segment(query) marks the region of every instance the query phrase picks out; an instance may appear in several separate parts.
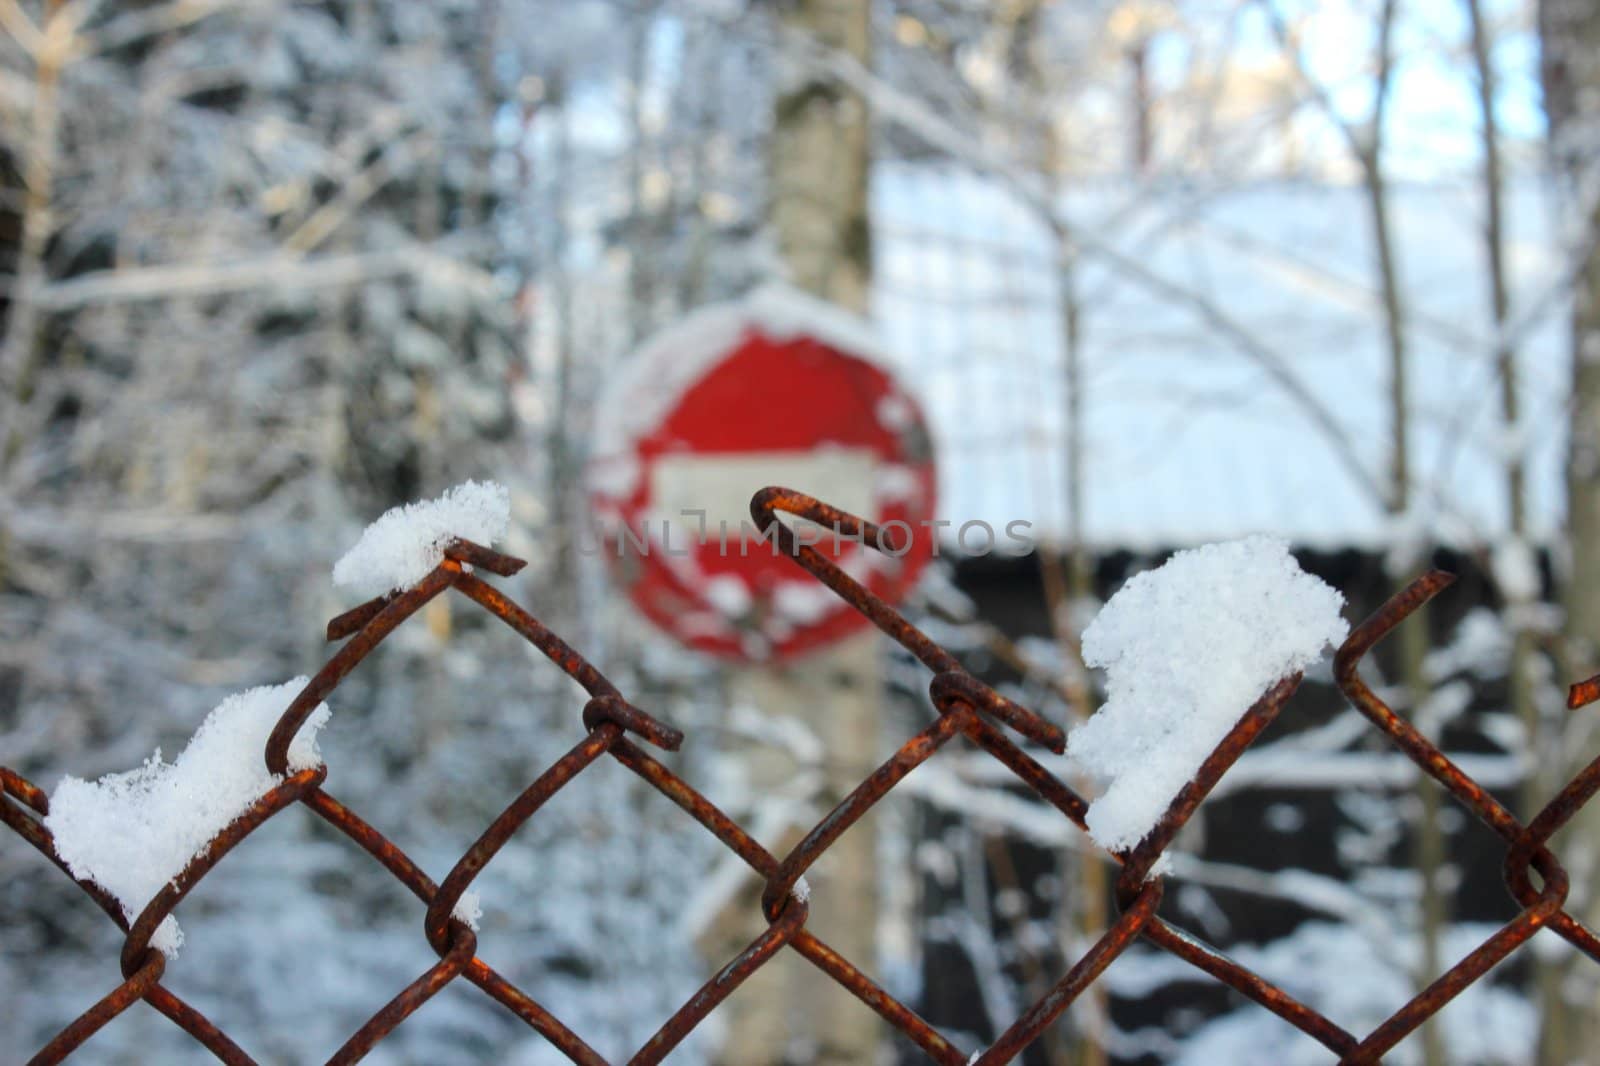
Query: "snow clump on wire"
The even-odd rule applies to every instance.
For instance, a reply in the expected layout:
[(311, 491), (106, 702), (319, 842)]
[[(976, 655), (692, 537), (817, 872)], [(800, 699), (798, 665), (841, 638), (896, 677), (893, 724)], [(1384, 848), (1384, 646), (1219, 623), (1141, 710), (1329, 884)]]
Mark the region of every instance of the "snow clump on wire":
[(506, 536), (510, 518), (509, 491), (499, 483), (467, 481), (437, 499), (393, 507), (365, 529), (355, 546), (337, 561), (332, 574), (335, 585), (369, 597), (405, 589), (418, 583), (443, 560), (446, 546), (457, 537), (488, 547)]
[[(94, 882), (114, 896), (131, 924), (146, 905), (223, 831), (283, 778), (266, 770), (264, 755), (267, 739), (285, 709), (309, 681), (301, 677), (281, 685), (260, 687), (230, 696), (212, 710), (173, 763), (163, 762), (159, 748), (139, 769), (106, 775), (93, 782), (66, 775), (51, 794), (44, 824), (53, 836), (57, 853), (75, 877)], [(287, 763), (291, 774), (323, 765), (315, 736), (331, 715), (325, 702), (312, 712), (289, 745)], [(172, 958), (184, 940), (177, 922), (169, 914), (158, 927), (150, 944)]]
[(1260, 536), (1178, 552), (1161, 567), (1134, 576), (1107, 603), (1082, 636), (1085, 663), (1106, 669), (1106, 703), (1069, 736), (1067, 752), (1106, 787), (1086, 813), (1090, 836), (1104, 848), (1120, 851), (1132, 848), (1150, 832), (1206, 758), (1269, 686), (1319, 660), (1326, 646), (1340, 643), (1348, 631), (1341, 593), (1301, 570), (1284, 541)]

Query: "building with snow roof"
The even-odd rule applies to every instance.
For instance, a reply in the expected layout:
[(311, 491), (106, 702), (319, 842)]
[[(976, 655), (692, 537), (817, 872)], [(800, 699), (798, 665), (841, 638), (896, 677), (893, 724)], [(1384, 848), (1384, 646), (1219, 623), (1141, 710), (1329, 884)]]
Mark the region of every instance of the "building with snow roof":
[[(1518, 426), (1503, 424), (1481, 232), (1484, 212), (1477, 185), (1396, 185), (1390, 208), (1406, 304), (1415, 512), (1401, 531), (1385, 512), (1390, 427), (1390, 371), (1363, 189), (1290, 180), (1215, 187), (1099, 182), (1063, 195), (1060, 212), (1099, 246), (1079, 249), (1072, 273), (1078, 316), (1084, 470), (1082, 527), (1089, 543), (1106, 548), (1181, 546), (1265, 531), (1324, 548), (1384, 545), (1399, 532), (1429, 531), (1445, 544), (1480, 545), (1508, 528), (1503, 463), (1516, 452), (1528, 462), (1529, 535), (1547, 541), (1560, 527), (1564, 494), (1561, 468), (1570, 384), (1566, 258), (1543, 190), (1531, 182), (1512, 188), (1506, 199), (1512, 326), (1522, 404)], [(874, 176), (875, 314), (908, 382), (922, 397), (938, 442), (942, 514), (957, 521), (1029, 519), (1046, 535), (1065, 531), (1067, 386), (1061, 246), (1043, 220), (999, 181), (951, 166), (885, 163)]]

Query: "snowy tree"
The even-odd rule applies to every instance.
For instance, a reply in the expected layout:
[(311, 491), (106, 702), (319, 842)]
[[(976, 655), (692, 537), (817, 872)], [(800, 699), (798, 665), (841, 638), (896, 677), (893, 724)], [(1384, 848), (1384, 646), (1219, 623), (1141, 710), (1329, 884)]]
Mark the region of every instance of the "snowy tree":
[[(1441, 5), (1200, 0), (902, 0), (871, 5), (872, 54), (796, 23), (803, 6), (709, 0), (233, 3), (0, 2), (0, 669), (0, 760), (43, 783), (134, 766), (159, 744), (174, 752), (224, 693), (314, 670), (326, 655), (317, 625), (350, 602), (327, 586), (327, 566), (383, 508), (479, 475), (508, 483), (514, 512), (509, 550), (532, 564), (506, 587), (596, 658), (640, 706), (689, 731), (685, 775), (741, 815), (777, 806), (720, 755), (770, 727), (730, 699), (723, 675), (645, 630), (579, 547), (585, 457), (609, 376), (642, 338), (698, 304), (738, 294), (790, 263), (875, 311), (906, 345), (906, 371), (944, 411), (953, 498), (1037, 504), (1045, 598), (1028, 638), (934, 582), (917, 601), (920, 618), (1013, 696), (1064, 722), (1097, 702), (1077, 641), (1099, 597), (1160, 556), (1116, 512), (1162, 495), (1194, 528), (1240, 501), (1363, 519), (1328, 531), (1330, 545), (1388, 553), (1408, 574), (1446, 542), (1482, 576), (1483, 610), (1438, 606), (1431, 648), (1414, 622), (1409, 669), (1380, 657), (1382, 689), (1526, 810), (1550, 789), (1520, 767), (1588, 751), (1587, 715), (1555, 720), (1559, 688), (1589, 664), (1585, 434), (1571, 435), (1569, 549), (1544, 566), (1547, 442), (1561, 431), (1539, 332), (1569, 291), (1543, 284), (1529, 91), (1533, 4), (1510, 0)], [(1311, 715), (1242, 760), (1178, 846), (1169, 907), (1224, 943), (1242, 910), (1285, 915), (1279, 940), (1241, 950), (1356, 1025), (1377, 1017), (1484, 931), (1470, 922), (1418, 930), (1409, 840), (1436, 824), (1427, 883), (1450, 887), (1464, 833), (1334, 699), (1324, 677), (1309, 678)], [(1111, 909), (1094, 888), (1098, 850), (954, 749), (919, 771), (881, 820), (884, 983), (909, 1002), (952, 1010), (974, 1045), (1046, 989)], [(662, 901), (692, 897), (695, 920), (717, 901), (712, 844), (616, 766), (598, 765), (542, 813), (485, 874), (483, 952), (609, 1055), (625, 1055), (705, 973)], [(323, 743), (330, 789), (440, 874), (533, 773), (579, 738), (577, 690), (458, 598), (434, 605), (338, 692)], [(316, 1060), (430, 961), (413, 899), (298, 810), (238, 850), (180, 910), (191, 943), (169, 978), (262, 1056)], [(0, 1029), (42, 1039), (115, 974), (112, 930), (32, 855), (1, 846), (0, 979), (25, 991), (0, 1007)], [(1042, 1042), (1037, 1062), (1229, 1054), (1241, 1046), (1298, 1056), (1257, 1013), (1225, 1011), (1160, 962), (1140, 957), (1107, 978), (1110, 1014), (1084, 1010)], [(1148, 480), (1145, 460), (1217, 441), (1186, 427), (1228, 419), (1274, 423), (1316, 489), (1228, 485), (1205, 516), (1196, 453), (1188, 484)], [(470, 989), (455, 988), (399, 1030), (390, 1059), (545, 1061), (550, 1049)], [(1579, 194), (1587, 187), (1583, 6), (1542, 6), (1555, 165)], [(817, 101), (865, 106), (850, 131), (875, 164), (859, 175), (773, 138), (777, 118), (803, 120)], [(96, 1040), (109, 1060), (178, 1048), (165, 1021), (137, 1010)], [(891, 735), (924, 722), (926, 677), (893, 656)], [(1508, 979), (1462, 1008), (1525, 1035), (1529, 1013)], [(1591, 245), (1582, 194), (1570, 216), (1581, 354)], [(1243, 824), (1283, 847), (1285, 868), (1253, 869), (1228, 850)], [(850, 225), (807, 232), (805, 190), (826, 183)], [(1563, 990), (1583, 1007), (1594, 997), (1560, 958), (1543, 976), (1546, 1022)], [(1357, 964), (1378, 974), (1358, 1003), (1314, 976)], [(1336, 826), (1327, 870), (1303, 853), (1307, 812)], [(1123, 1024), (1139, 998), (1176, 1003), (1163, 1033)], [(1589, 825), (1557, 842), (1580, 894)], [(1556, 647), (1546, 574), (1565, 587), (1566, 642)], [(1547, 1062), (1583, 1039), (1547, 1023)], [(1590, 386), (1579, 358), (1571, 390), (1580, 431)], [(620, 1027), (607, 1007), (625, 995), (647, 1005)], [(828, 747), (788, 732), (814, 771)], [(806, 180), (773, 187), (782, 157)], [(1132, 463), (1123, 444), (1148, 433), (1150, 451)], [(1446, 1034), (1433, 1056), (1469, 1058)]]
[[(1592, 5), (1558, 0), (1542, 0), (1538, 6), (1545, 108), (1550, 128), (1550, 151), (1560, 189), (1565, 242), (1575, 261), (1571, 315), (1571, 426), (1566, 466), (1567, 483), (1564, 666), (1571, 681), (1593, 675), (1600, 666), (1600, 615), (1591, 592), (1600, 576), (1600, 364), (1600, 263), (1595, 246), (1599, 230), (1600, 112), (1596, 97), (1600, 84), (1595, 47), (1600, 44), (1600, 19)], [(1542, 1032), (1540, 1062), (1569, 1062), (1594, 1043), (1596, 982), (1569, 953), (1548, 963), (1541, 983), (1551, 1014)], [(1592, 809), (1582, 812), (1562, 839), (1573, 879), (1573, 910), (1592, 925), (1600, 913), (1592, 887), (1597, 860), (1600, 823)], [(1561, 737), (1560, 779), (1592, 754), (1595, 737), (1591, 715), (1574, 715), (1552, 733)]]
[[(48, 787), (63, 772), (86, 776), (133, 765), (160, 743), (172, 751), (222, 692), (311, 670), (329, 653), (316, 637), (322, 620), (351, 604), (330, 592), (325, 569), (365, 517), (468, 475), (492, 473), (511, 481), (519, 531), (509, 546), (543, 570), (540, 423), (522, 404), (529, 369), (509, 299), (528, 267), (516, 238), (525, 223), (514, 140), (498, 134), (524, 69), (536, 61), (546, 5), (303, 4), (5, 4), (3, 152), (13, 230), (0, 381), (0, 631), (3, 635), (0, 759)], [(415, 903), (389, 876), (299, 812), (286, 812), (220, 867), (182, 908), (191, 949), (168, 979), (259, 1056), (298, 1061), (323, 1057), (430, 961)], [(524, 660), (512, 635), (442, 601), (339, 693), (348, 727), (325, 737), (333, 790), (440, 876), (502, 805), (582, 734), (578, 699), (550, 665)], [(592, 1014), (635, 969), (678, 973), (650, 902), (666, 883), (646, 873), (661, 835), (628, 836), (627, 819), (599, 823), (571, 800), (528, 831), (541, 860), (509, 852), (487, 877), (504, 888), (485, 920), (526, 939), (500, 963), (515, 981), (557, 973), (545, 1001), (615, 1055), (648, 1036)], [(0, 848), (7, 898), (5, 984), (26, 991), (5, 1005), (4, 1029), (36, 1045), (85, 1005), (83, 992), (115, 981), (114, 931), (33, 855)], [(483, 997), (461, 990), (404, 1028), (390, 1054), (435, 1061), (461, 1046), (537, 1060), (544, 1042)], [(96, 1041), (111, 1062), (178, 1054), (180, 1033), (152, 1012), (136, 1012)], [(598, 40), (615, 13), (593, 4), (559, 16)], [(589, 785), (599, 794), (632, 792), (621, 771), (603, 768)], [(650, 986), (663, 1019), (681, 989), (670, 980)], [(551, 901), (536, 913), (517, 904), (535, 894)]]

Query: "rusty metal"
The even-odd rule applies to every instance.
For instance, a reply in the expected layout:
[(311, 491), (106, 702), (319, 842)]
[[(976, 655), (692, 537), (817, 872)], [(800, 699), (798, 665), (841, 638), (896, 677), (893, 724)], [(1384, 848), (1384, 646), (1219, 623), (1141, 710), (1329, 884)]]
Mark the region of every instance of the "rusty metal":
[[(907, 740), (780, 859), (634, 738), (666, 752), (678, 750), (684, 735), (633, 704), (579, 652), (475, 573), (514, 575), (525, 563), (464, 540), (451, 542), (440, 565), (413, 588), (354, 607), (328, 623), (327, 639), (346, 641), (281, 714), (262, 756), (279, 781), (197, 855), (130, 923), (118, 903), (96, 884), (73, 878), (127, 935), (121, 954), (122, 982), (85, 1010), (33, 1057), (34, 1064), (60, 1063), (133, 1003), (143, 999), (226, 1064), (255, 1062), (234, 1040), (162, 984), (167, 960), (148, 945), (157, 927), (209, 871), (260, 825), (292, 805), (303, 804), (380, 864), (423, 903), (422, 933), (439, 960), (374, 1013), (327, 1062), (355, 1063), (447, 984), (465, 978), (582, 1066), (606, 1066), (585, 1039), (476, 956), (477, 935), (452, 913), (463, 894), (509, 839), (553, 796), (603, 757), (611, 757), (695, 819), (765, 882), (761, 903), (768, 927), (662, 1024), (629, 1063), (659, 1063), (742, 982), (785, 949), (794, 950), (943, 1066), (1008, 1063), (1047, 1031), (1117, 956), (1141, 939), (1237, 991), (1325, 1046), (1342, 1063), (1374, 1062), (1544, 927), (1600, 962), (1600, 937), (1563, 909), (1570, 884), (1548, 841), (1600, 788), (1600, 756), (1583, 768), (1526, 826), (1371, 690), (1357, 672), (1362, 658), (1412, 612), (1451, 583), (1451, 576), (1435, 570), (1415, 580), (1353, 631), (1335, 657), (1335, 680), (1346, 698), (1422, 770), (1505, 841), (1504, 882), (1522, 911), (1367, 1035), (1355, 1035), (1158, 914), (1163, 886), (1158, 860), (1219, 780), (1275, 718), (1300, 684), (1298, 674), (1272, 685), (1215, 748), (1151, 832), (1130, 851), (1107, 856), (1123, 866), (1115, 885), (1119, 917), (1055, 984), (987, 1048), (962, 1050), (806, 928), (810, 908), (800, 880), (829, 847), (913, 770), (958, 736), (995, 757), (1025, 787), (1083, 831), (1088, 803), (1009, 737), (1001, 725), (1055, 753), (1064, 750), (1061, 728), (987, 687), (906, 618), (794, 535), (780, 514), (811, 520), (881, 551), (898, 551), (890, 532), (794, 490), (772, 487), (755, 494), (750, 509), (761, 532), (774, 531), (779, 548), (928, 667), (936, 720)], [(503, 809), (437, 885), (403, 850), (326, 791), (327, 767), (287, 774), (288, 744), (312, 711), (394, 630), (430, 600), (453, 589), (489, 612), (538, 649), (589, 694), (579, 714), (586, 735)], [(0, 766), (0, 820), (71, 877), (45, 826), (48, 796), (17, 773)], [(1568, 705), (1577, 708), (1600, 697), (1600, 676), (1572, 686)]]

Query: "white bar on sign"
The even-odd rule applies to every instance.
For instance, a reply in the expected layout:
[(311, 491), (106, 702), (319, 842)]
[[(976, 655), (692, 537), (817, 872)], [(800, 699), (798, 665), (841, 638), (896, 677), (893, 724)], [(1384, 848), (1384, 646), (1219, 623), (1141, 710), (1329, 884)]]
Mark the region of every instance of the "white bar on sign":
[(752, 523), (749, 509), (750, 497), (763, 486), (776, 485), (804, 492), (841, 509), (871, 519), (876, 456), (869, 449), (835, 447), (822, 450), (759, 452), (732, 454), (676, 454), (659, 456), (652, 465), (650, 493), (654, 524), (664, 520), (689, 531), (698, 530), (698, 517), (685, 517), (683, 512), (704, 511), (707, 533), (714, 541), (721, 521), (731, 536)]

